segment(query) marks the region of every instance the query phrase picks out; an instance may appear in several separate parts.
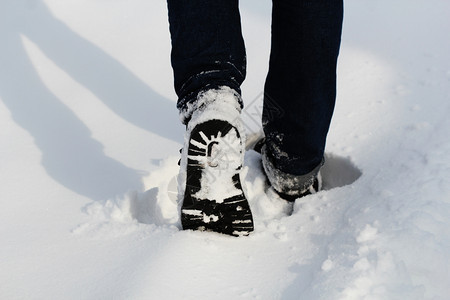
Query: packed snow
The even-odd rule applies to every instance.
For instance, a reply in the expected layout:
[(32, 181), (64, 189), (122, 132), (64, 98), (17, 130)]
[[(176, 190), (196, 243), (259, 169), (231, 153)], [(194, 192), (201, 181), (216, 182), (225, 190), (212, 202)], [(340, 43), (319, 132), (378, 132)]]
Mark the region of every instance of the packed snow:
[[(0, 0), (0, 242), (0, 299), (446, 299), (450, 298), (450, 42), (448, 38), (450, 2), (446, 0), (346, 0), (343, 36), (338, 72), (338, 100), (327, 143), (327, 159), (323, 170), (324, 190), (290, 204), (281, 201), (265, 183), (259, 154), (251, 150), (246, 153), (243, 176), (255, 223), (255, 230), (250, 236), (236, 238), (214, 233), (180, 230), (177, 199), (178, 150), (182, 147), (184, 131), (175, 109), (166, 1), (122, 0), (109, 1), (95, 0)], [(240, 4), (248, 57), (248, 75), (243, 87), (243, 121), (249, 134), (260, 130), (261, 96), (267, 66), (270, 43), (270, 0), (242, 0)]]

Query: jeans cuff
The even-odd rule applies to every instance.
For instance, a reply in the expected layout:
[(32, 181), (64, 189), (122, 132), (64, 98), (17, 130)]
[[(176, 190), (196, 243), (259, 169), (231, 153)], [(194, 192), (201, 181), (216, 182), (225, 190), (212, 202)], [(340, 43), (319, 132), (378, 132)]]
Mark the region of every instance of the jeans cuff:
[(318, 174), (320, 169), (324, 163), (324, 157), (321, 162), (318, 166), (317, 166), (310, 172), (306, 174), (302, 175), (295, 175), (286, 173), (278, 169), (267, 155), (266, 152), (266, 146), (264, 145), (261, 150), (263, 167), (267, 177), (271, 185), (277, 192), (291, 196), (299, 195), (305, 192), (313, 183)]
[(190, 101), (186, 100), (182, 101), (182, 105), (178, 105), (180, 121), (184, 124), (188, 124), (192, 117), (194, 113), (203, 111), (207, 107), (214, 105), (226, 107), (230, 107), (235, 108), (239, 115), (243, 107), (243, 102), (240, 94), (235, 90), (227, 86), (220, 86), (218, 87), (207, 87), (196, 94), (195, 96), (191, 97)]

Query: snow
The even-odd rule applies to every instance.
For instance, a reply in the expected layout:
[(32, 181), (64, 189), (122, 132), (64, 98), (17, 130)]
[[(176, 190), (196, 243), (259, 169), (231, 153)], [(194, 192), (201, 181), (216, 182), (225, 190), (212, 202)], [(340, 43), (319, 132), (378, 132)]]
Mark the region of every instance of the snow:
[[(292, 205), (283, 202), (265, 185), (259, 154), (249, 150), (246, 155), (243, 176), (255, 222), (255, 232), (248, 237), (235, 238), (212, 233), (180, 231), (176, 198), (179, 150), (183, 143), (184, 128), (179, 121), (173, 89), (166, 5), (165, 1), (123, 0), (17, 0), (0, 2), (0, 203), (0, 299), (395, 299), (450, 299), (450, 124), (450, 41), (448, 37), (450, 2), (443, 0), (404, 0), (392, 1), (349, 0), (345, 2), (344, 32), (338, 74), (338, 100), (327, 144), (327, 162), (323, 169), (324, 191), (298, 200)], [(248, 53), (248, 76), (243, 86), (244, 122), (248, 130), (257, 130), (263, 83), (267, 69), (270, 35), (270, 0), (241, 0), (243, 27)]]

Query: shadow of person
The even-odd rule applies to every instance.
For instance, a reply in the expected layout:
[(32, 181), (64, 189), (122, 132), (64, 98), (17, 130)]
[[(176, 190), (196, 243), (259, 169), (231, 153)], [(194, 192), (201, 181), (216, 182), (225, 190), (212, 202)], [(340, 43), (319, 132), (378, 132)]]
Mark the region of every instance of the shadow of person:
[(172, 114), (176, 118), (175, 104), (160, 96), (113, 58), (91, 43), (70, 30), (66, 25), (54, 18), (42, 1), (19, 1), (0, 2), (0, 39), (3, 43), (0, 49), (0, 97), (10, 111), (15, 122), (30, 133), (42, 154), (42, 164), (49, 175), (64, 186), (80, 194), (95, 200), (106, 199), (131, 189), (139, 189), (142, 185), (141, 176), (138, 172), (105, 155), (102, 145), (91, 137), (91, 133), (84, 123), (47, 88), (40, 78), (23, 47), (21, 36), (25, 36), (36, 44), (50, 59), (93, 93), (120, 116), (139, 127), (173, 140), (177, 140), (177, 122), (172, 122), (168, 115)]

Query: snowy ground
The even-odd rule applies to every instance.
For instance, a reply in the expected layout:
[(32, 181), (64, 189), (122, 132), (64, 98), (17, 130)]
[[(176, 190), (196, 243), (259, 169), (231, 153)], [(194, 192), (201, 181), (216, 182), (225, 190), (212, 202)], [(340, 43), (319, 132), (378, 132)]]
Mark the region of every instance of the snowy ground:
[[(0, 260), (0, 299), (400, 299), (450, 299), (450, 42), (448, 38), (450, 2), (446, 0), (347, 0), (340, 60), (338, 102), (327, 144), (328, 162), (325, 169), (326, 190), (298, 201), (291, 207), (284, 205), (269, 192), (265, 192), (258, 154), (249, 150), (246, 157), (245, 178), (257, 229), (249, 238), (234, 238), (216, 234), (180, 231), (175, 203), (178, 150), (182, 144), (183, 127), (178, 123), (169, 57), (170, 45), (165, 1), (140, 0), (1, 0), (0, 5)], [(256, 130), (261, 103), (260, 95), (267, 67), (270, 33), (270, 2), (266, 0), (241, 0), (243, 26), (248, 52), (248, 78), (243, 87), (246, 106), (243, 117), (250, 130)]]

